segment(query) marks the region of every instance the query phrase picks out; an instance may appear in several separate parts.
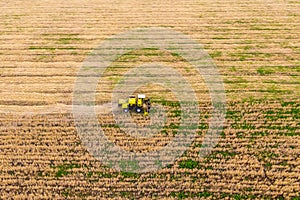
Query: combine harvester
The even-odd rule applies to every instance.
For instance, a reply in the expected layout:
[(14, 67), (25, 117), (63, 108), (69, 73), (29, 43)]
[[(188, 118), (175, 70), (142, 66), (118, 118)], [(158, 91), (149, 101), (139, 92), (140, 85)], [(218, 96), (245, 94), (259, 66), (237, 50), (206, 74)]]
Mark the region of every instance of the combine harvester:
[(128, 112), (144, 113), (144, 115), (148, 115), (149, 112), (151, 107), (151, 103), (149, 98), (146, 98), (145, 94), (138, 94), (137, 96), (133, 95), (129, 96), (129, 98), (125, 100), (121, 99), (118, 102), (118, 106), (121, 107), (122, 107), (123, 111), (127, 113)]

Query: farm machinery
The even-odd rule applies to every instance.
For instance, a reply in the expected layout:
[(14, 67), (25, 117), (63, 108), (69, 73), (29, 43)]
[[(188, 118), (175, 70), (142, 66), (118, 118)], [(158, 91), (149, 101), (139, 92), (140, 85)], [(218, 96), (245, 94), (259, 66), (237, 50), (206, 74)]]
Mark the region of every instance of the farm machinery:
[(140, 94), (136, 95), (130, 95), (127, 100), (121, 99), (118, 102), (118, 106), (122, 108), (125, 113), (129, 112), (144, 113), (144, 115), (148, 115), (149, 112), (151, 107), (151, 103), (149, 98), (145, 98), (147, 97), (143, 94)]

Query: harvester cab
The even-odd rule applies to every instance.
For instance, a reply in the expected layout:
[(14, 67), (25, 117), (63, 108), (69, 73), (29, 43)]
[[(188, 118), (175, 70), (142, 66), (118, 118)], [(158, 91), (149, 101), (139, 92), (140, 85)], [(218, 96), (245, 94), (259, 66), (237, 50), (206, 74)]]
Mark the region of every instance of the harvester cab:
[(123, 111), (127, 113), (128, 112), (144, 113), (144, 115), (148, 115), (149, 112), (151, 107), (151, 103), (149, 98), (146, 98), (145, 94), (138, 94), (137, 96), (133, 95), (129, 96), (127, 100), (120, 99), (118, 103), (119, 107), (122, 107)]

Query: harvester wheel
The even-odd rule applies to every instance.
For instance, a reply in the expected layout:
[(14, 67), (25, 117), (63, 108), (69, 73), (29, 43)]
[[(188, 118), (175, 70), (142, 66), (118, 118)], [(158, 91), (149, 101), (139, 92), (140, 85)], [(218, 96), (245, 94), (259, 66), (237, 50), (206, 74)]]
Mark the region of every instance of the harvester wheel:
[(138, 108), (137, 106), (136, 111), (138, 113), (142, 112), (142, 110), (139, 106)]

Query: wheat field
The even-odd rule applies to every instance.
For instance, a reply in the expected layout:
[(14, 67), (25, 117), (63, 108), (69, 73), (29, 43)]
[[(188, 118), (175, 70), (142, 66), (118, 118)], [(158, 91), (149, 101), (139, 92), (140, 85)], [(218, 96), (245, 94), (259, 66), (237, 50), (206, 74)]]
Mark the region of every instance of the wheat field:
[[(300, 19), (300, 2), (295, 0), (271, 0), (261, 1), (229, 0), (207, 1), (202, 0), (150, 1), (127, 0), (121, 1), (88, 0), (58, 1), (1, 1), (0, 2), (0, 177), (0, 199), (207, 199), (300, 199)], [(179, 31), (201, 44), (204, 50), (210, 55), (223, 79), (227, 103), (225, 124), (218, 143), (209, 155), (203, 158), (198, 156), (211, 114), (211, 106), (207, 89), (200, 77), (190, 76), (189, 80), (195, 89), (199, 101), (200, 123), (197, 129), (197, 136), (185, 153), (172, 164), (154, 172), (146, 173), (133, 173), (116, 170), (105, 165), (91, 155), (81, 141), (76, 129), (72, 112), (72, 96), (77, 75), (83, 62), (102, 41), (111, 36), (125, 31), (142, 27), (164, 27)], [(161, 100), (170, 96), (163, 104), (170, 119), (167, 123), (163, 132), (148, 140), (139, 140), (129, 136), (114, 125), (111, 114), (98, 114), (98, 119), (109, 139), (126, 150), (137, 151), (146, 151), (165, 146), (177, 132), (180, 108), (169, 93), (163, 93), (163, 88), (154, 86), (147, 90), (149, 95)], [(114, 62), (104, 79), (104, 84), (98, 87), (96, 102), (100, 104), (109, 102), (112, 83), (128, 69), (132, 63), (163, 62), (189, 77), (188, 65), (181, 57), (154, 49), (133, 52), (133, 55), (124, 55)], [(149, 123), (144, 117), (135, 116), (134, 120), (139, 124)], [(121, 70), (115, 66), (123, 66)]]

